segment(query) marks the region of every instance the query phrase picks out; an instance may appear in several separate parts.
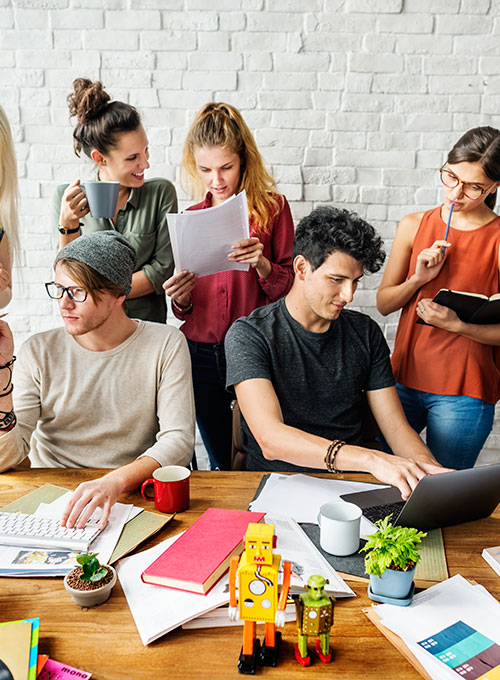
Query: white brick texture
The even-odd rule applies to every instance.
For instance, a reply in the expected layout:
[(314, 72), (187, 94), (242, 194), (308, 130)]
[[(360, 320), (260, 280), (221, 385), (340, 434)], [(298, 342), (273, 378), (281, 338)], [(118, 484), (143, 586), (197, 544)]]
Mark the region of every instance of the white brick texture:
[[(89, 174), (89, 164), (74, 157), (66, 101), (74, 77), (100, 78), (114, 98), (126, 100), (141, 109), (152, 145), (150, 176), (163, 175), (176, 181), (184, 136), (194, 114), (207, 100), (226, 100), (239, 107), (252, 128), (265, 159), (289, 199), (296, 220), (320, 203), (331, 203), (357, 210), (375, 225), (390, 248), (397, 222), (407, 212), (430, 207), (439, 200), (437, 171), (450, 145), (467, 127), (489, 124), (500, 127), (500, 0), (245, 0), (0, 0), (0, 101), (7, 111), (15, 134), (20, 179), (22, 246), (9, 315), (17, 344), (34, 332), (60, 323), (55, 308), (45, 295), (42, 283), (49, 277), (55, 249), (50, 232), (50, 199), (56, 184)], [(357, 306), (381, 322), (389, 342), (393, 343), (397, 314), (384, 319), (374, 310), (378, 276), (367, 280), (358, 294)], [(491, 452), (500, 448), (500, 417), (487, 444)], [(178, 187), (182, 205), (187, 205), (187, 198)]]

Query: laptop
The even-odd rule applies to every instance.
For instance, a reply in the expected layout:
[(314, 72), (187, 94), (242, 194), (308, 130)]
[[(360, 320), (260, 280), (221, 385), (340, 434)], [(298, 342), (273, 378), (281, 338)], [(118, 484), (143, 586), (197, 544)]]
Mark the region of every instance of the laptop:
[(416, 528), (423, 531), (475, 520), (489, 516), (500, 502), (500, 464), (490, 465), (426, 476), (421, 479), (406, 502), (402, 498), (398, 489), (394, 486), (360, 492), (339, 495), (343, 500), (356, 504), (361, 508), (363, 515), (373, 522), (392, 513), (392, 524)]

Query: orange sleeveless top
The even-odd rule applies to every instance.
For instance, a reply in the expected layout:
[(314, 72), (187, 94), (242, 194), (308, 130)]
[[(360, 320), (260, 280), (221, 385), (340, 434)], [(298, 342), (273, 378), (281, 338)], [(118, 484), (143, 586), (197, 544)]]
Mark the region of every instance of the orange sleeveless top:
[[(410, 388), (441, 395), (464, 395), (481, 399), (494, 405), (500, 397), (500, 348), (486, 345), (445, 330), (417, 323), (416, 306), (421, 298), (432, 298), (442, 288), (478, 293), (490, 296), (499, 292), (498, 256), (500, 243), (500, 217), (495, 217), (492, 221), (471, 231), (463, 231), (450, 227), (448, 241), (453, 245), (438, 276), (420, 288), (403, 308), (398, 327), (392, 359), (393, 371), (398, 382)], [(443, 239), (446, 226), (441, 217), (441, 206), (425, 213), (418, 228), (413, 245), (408, 274), (408, 279), (415, 271), (417, 255), (437, 239)]]

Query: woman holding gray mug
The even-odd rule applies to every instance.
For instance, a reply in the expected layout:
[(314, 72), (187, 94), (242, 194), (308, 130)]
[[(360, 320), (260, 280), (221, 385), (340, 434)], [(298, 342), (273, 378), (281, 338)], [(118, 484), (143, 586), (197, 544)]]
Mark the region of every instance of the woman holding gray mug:
[(133, 106), (119, 101), (112, 101), (100, 82), (79, 78), (73, 82), (73, 91), (68, 97), (69, 114), (76, 117), (77, 123), (73, 131), (74, 149), (77, 156), (83, 151), (95, 164), (99, 184), (107, 183), (111, 191), (119, 185), (116, 207), (113, 215), (101, 218), (102, 213), (89, 208), (91, 182), (82, 187), (79, 179), (58, 187), (53, 198), (52, 216), (53, 226), (59, 231), (59, 249), (84, 233), (113, 229), (123, 234), (137, 251), (137, 271), (133, 274), (132, 287), (127, 303), (127, 312), (130, 317), (157, 322), (166, 322), (166, 304), (162, 283), (173, 273), (173, 261), (166, 215), (177, 210), (177, 200), (174, 186), (169, 180), (160, 178), (145, 180), (144, 173), (149, 167), (148, 140), (138, 112)]

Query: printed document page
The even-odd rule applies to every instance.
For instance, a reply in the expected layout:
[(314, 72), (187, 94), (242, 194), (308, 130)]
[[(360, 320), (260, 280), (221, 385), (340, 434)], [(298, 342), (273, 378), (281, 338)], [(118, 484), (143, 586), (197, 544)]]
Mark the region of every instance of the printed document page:
[[(481, 664), (489, 664), (492, 679), (500, 677), (500, 605), (483, 586), (471, 584), (459, 574), (414, 596), (412, 603), (407, 608), (386, 604), (375, 607), (382, 623), (400, 637), (433, 678), (456, 680), (460, 676), (478, 678), (477, 671)], [(472, 668), (476, 669), (476, 674), (469, 674)]]
[(175, 214), (168, 214), (167, 219), (176, 271), (186, 270), (195, 273), (200, 277), (214, 273), (232, 270), (249, 271), (248, 263), (237, 263), (228, 259), (233, 244), (249, 238), (249, 223), (246, 193), (244, 189), (240, 194), (233, 196), (218, 206)]

